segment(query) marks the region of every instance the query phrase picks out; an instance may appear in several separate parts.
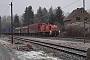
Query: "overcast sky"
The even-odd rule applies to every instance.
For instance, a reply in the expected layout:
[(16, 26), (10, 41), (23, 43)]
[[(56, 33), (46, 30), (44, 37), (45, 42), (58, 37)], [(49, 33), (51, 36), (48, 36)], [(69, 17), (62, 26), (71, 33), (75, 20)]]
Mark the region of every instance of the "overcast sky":
[[(1, 16), (6, 15), (10, 15), (10, 5), (9, 5), (11, 1), (13, 2), (13, 14), (16, 14), (20, 15), (24, 13), (26, 7), (31, 6), (32, 6), (32, 7), (34, 11), (35, 14), (40, 5), (43, 9), (45, 6), (48, 10), (52, 5), (53, 9), (54, 9), (59, 6), (61, 7), (64, 12), (70, 12), (75, 9), (78, 8), (82, 7), (83, 5), (83, 0), (4, 0), (0, 0), (0, 14)], [(90, 9), (90, 5), (89, 7), (90, 4), (90, 0), (86, 0), (85, 3), (85, 9), (87, 9), (85, 10)], [(78, 2), (75, 2), (76, 1)], [(70, 6), (70, 4), (71, 4), (71, 5)], [(67, 7), (66, 8), (66, 6), (67, 6)]]

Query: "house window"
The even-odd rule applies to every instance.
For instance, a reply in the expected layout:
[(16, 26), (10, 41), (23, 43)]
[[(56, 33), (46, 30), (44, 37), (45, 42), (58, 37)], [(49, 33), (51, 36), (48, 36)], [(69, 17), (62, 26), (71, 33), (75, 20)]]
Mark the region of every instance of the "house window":
[(76, 20), (80, 20), (80, 17), (76, 17)]
[(85, 31), (88, 31), (88, 28), (85, 28)]
[(84, 18), (85, 22), (89, 22), (88, 19), (90, 18), (86, 17)]

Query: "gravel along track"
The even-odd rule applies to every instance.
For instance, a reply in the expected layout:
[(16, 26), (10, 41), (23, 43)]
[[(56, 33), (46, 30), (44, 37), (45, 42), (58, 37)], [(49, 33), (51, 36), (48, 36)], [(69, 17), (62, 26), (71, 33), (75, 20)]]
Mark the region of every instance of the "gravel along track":
[[(69, 41), (73, 41), (76, 42), (74, 41), (79, 42), (83, 42), (85, 40), (82, 38), (66, 38), (54, 37), (35, 37), (38, 38), (48, 39), (55, 40), (60, 40)], [(85, 39), (86, 44), (87, 43), (90, 43), (90, 39)]]
[[(27, 37), (27, 36), (26, 37), (25, 36), (19, 36), (26, 39), (32, 39), (32, 40), (36, 40), (36, 41), (48, 42), (48, 43), (56, 44), (56, 45), (62, 45), (62, 46), (72, 47), (73, 48), (84, 50), (87, 51), (87, 50), (90, 47), (90, 43), (89, 42), (84, 44), (81, 39), (76, 39), (75, 40), (71, 38), (71, 39), (69, 38), (69, 39), (66, 38), (57, 38), (57, 37), (44, 37), (44, 38), (43, 37)], [(81, 40), (81, 43), (80, 40)], [(66, 39), (64, 40), (64, 39)], [(78, 40), (76, 41), (76, 40)], [(70, 40), (69, 39), (70, 39)], [(78, 41), (79, 40), (79, 41)], [(90, 40), (89, 41), (90, 41)]]
[(86, 58), (86, 53), (87, 51), (73, 48), (69, 47), (63, 46), (58, 45), (49, 43), (38, 41), (33, 40), (29, 39), (22, 38), (18, 37), (14, 37), (14, 39), (18, 40), (32, 43), (36, 44), (50, 48), (63, 52), (70, 54), (71, 54), (81, 57)]

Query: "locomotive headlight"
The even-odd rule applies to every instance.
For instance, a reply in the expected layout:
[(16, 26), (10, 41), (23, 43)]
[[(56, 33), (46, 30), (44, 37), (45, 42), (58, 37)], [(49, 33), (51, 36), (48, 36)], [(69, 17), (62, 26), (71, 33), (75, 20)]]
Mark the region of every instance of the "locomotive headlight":
[(50, 36), (52, 33), (52, 31), (50, 31)]
[(60, 32), (59, 30), (59, 34), (60, 36)]

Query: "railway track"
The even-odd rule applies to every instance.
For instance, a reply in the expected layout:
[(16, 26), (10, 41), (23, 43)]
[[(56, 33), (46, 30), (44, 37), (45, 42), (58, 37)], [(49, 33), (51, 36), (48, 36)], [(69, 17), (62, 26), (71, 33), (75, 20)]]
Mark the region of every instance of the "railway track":
[[(66, 38), (54, 37), (47, 37), (35, 36), (31, 36), (29, 37), (38, 38), (48, 39), (55, 40), (61, 40), (68, 41), (79, 42), (83, 42), (84, 40), (83, 38)], [(86, 39), (85, 38), (85, 43), (90, 43), (90, 39)]]
[(70, 54), (71, 54), (81, 57), (86, 58), (87, 51), (74, 48), (63, 46), (49, 43), (38, 41), (24, 38), (16, 37), (14, 37), (14, 39), (26, 42), (28, 42), (36, 44), (50, 48), (63, 52)]
[[(43, 37), (42, 38), (47, 39), (60, 40), (69, 41), (73, 41), (76, 42), (74, 41), (79, 42), (83, 42), (84, 39), (82, 38), (66, 38), (54, 37)], [(86, 43), (90, 43), (90, 39), (86, 39), (85, 41)], [(41, 37), (36, 37), (39, 38)]]

